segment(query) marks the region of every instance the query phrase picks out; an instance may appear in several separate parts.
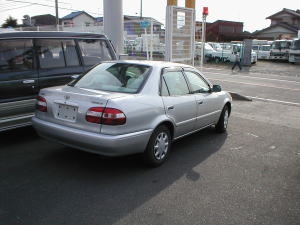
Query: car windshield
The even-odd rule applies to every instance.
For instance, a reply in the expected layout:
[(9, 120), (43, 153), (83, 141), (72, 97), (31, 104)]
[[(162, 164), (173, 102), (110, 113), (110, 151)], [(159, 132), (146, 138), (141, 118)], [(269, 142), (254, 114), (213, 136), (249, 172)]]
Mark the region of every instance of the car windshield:
[(262, 51), (270, 51), (271, 46), (269, 45), (262, 45), (261, 48)]
[(92, 69), (74, 83), (72, 84), (74, 87), (81, 88), (97, 90), (114, 92), (131, 93), (136, 93), (140, 88), (144, 82), (149, 71), (151, 67), (145, 65), (126, 63), (118, 63), (108, 62), (100, 64)]
[(292, 49), (295, 50), (300, 50), (300, 40), (295, 40), (292, 45)]
[(271, 48), (274, 49), (284, 49), (289, 48), (290, 44), (290, 42), (286, 41), (276, 41), (275, 43), (274, 41)]

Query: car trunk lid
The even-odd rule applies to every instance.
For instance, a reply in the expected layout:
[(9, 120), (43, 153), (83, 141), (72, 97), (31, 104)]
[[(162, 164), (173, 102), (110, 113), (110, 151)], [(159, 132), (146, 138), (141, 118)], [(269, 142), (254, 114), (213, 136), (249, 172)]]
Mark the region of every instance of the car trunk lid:
[(68, 86), (62, 86), (60, 87), (56, 87), (44, 89), (40, 91), (40, 96), (45, 99), (46, 108), (46, 112), (42, 112), (37, 109), (37, 116), (47, 121), (72, 128), (79, 129), (83, 131), (93, 132), (100, 133), (102, 124), (96, 118), (102, 116), (102, 112), (99, 112), (99, 109), (105, 108), (108, 101), (113, 99), (122, 97), (127, 94), (106, 92), (95, 90), (85, 89)]

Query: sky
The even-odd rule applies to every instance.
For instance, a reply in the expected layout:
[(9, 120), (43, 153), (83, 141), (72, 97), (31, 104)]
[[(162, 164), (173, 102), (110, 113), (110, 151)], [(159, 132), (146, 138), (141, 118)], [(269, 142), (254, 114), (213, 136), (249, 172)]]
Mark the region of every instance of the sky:
[[(244, 26), (244, 31), (252, 32), (266, 28), (270, 26), (270, 20), (265, 18), (280, 11), (284, 8), (295, 10), (300, 9), (300, 5), (299, 0), (287, 0), (276, 2), (277, 3), (264, 0), (252, 0), (248, 1), (236, 0), (229, 0), (225, 1), (215, 0), (196, 0), (196, 21), (202, 21), (202, 11), (203, 7), (208, 7), (209, 10), (209, 14), (206, 19), (207, 22), (214, 22), (217, 20), (224, 20), (238, 22), (243, 22)], [(4, 23), (6, 19), (10, 16), (17, 20), (18, 24), (22, 24), (22, 19), (24, 15), (34, 16), (48, 14), (55, 16), (55, 0), (0, 0), (0, 26)], [(140, 16), (141, 1), (142, 1), (142, 15), (146, 17), (152, 17), (165, 25), (165, 19), (167, 0), (127, 0), (123, 0), (123, 15)], [(95, 17), (103, 16), (103, 0), (58, 0), (58, 5), (59, 7), (58, 14), (60, 18), (74, 11), (84, 11)], [(178, 6), (184, 7), (185, 1), (183, 0), (178, 0)], [(115, 2), (119, 0), (111, 0)]]

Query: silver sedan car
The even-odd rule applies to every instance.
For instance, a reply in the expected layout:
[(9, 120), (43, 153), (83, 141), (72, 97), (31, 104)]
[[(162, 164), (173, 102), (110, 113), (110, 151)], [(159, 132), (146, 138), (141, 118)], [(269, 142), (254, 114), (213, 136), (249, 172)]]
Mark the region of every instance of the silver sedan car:
[(220, 85), (212, 85), (199, 70), (189, 65), (168, 62), (148, 61), (112, 61), (99, 64), (67, 85), (47, 88), (41, 90), (37, 98), (35, 115), (32, 119), (32, 124), (39, 135), (47, 139), (62, 143), (73, 148), (108, 156), (114, 156), (141, 153), (146, 162), (152, 166), (160, 166), (168, 157), (173, 141), (200, 130), (209, 126), (215, 126), (216, 132), (225, 132), (227, 127), (232, 105), (232, 99), (229, 93), (222, 91)]

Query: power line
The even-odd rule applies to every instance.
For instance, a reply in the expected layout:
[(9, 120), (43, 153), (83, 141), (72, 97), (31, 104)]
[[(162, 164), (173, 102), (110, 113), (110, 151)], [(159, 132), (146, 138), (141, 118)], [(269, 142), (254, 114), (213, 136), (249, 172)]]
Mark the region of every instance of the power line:
[(8, 11), (17, 9), (31, 6), (34, 4), (27, 4), (29, 5), (14, 7), (12, 9), (12, 6), (6, 6), (10, 9), (6, 9), (0, 10), (0, 12)]
[[(46, 7), (53, 8), (55, 8), (55, 5), (51, 5), (45, 4), (34, 2), (19, 0), (7, 0), (5, 1), (16, 3), (20, 3), (27, 4), (29, 5), (17, 7), (20, 8), (29, 7), (34, 5)], [(79, 10), (63, 7), (57, 7), (60, 9), (72, 11), (81, 11), (83, 10)], [(8, 11), (16, 9), (18, 8), (10, 8), (11, 9), (0, 10), (0, 12)], [(99, 15), (99, 13), (92, 12), (88, 12), (86, 13), (97, 15)], [(63, 2), (62, 3), (65, 4), (69, 4), (71, 3)], [(48, 1), (52, 1), (50, 0), (45, 0)], [(61, 3), (61, 2), (58, 2), (60, 3)]]
[[(27, 3), (38, 4), (38, 3), (30, 1), (24, 1), (18, 0), (20, 1), (16, 0), (5, 0), (3, 1), (12, 2), (22, 2)], [(59, 1), (59, 4), (67, 4), (71, 5), (71, 3), (67, 2), (65, 2)], [(41, 1), (49, 2), (53, 3), (53, 0), (43, 0)]]
[[(5, 0), (7, 1), (19, 3), (28, 3), (32, 5), (36, 5), (41, 6), (54, 8), (56, 6), (50, 5), (48, 5), (39, 3), (26, 1), (16, 0)], [(69, 8), (65, 8), (61, 7), (61, 9), (67, 9)]]

